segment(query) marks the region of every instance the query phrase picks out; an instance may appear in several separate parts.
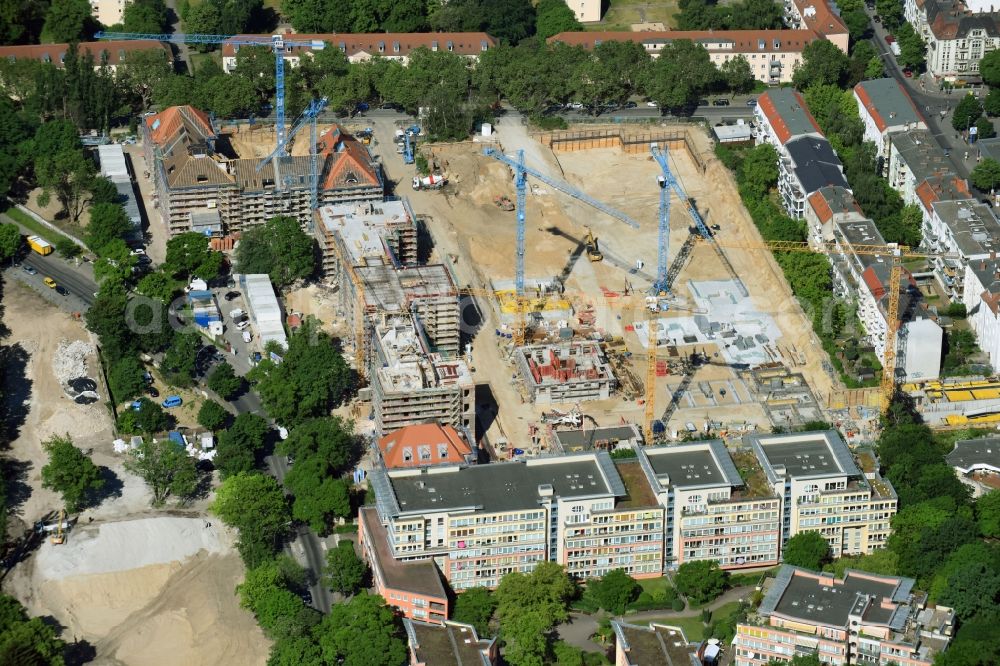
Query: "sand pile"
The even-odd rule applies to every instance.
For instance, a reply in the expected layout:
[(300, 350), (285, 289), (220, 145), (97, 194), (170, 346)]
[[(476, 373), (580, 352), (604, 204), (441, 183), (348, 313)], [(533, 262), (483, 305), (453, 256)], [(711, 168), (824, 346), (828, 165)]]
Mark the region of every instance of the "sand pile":
[(203, 550), (209, 553), (220, 553), (229, 549), (230, 541), (228, 535), (220, 530), (218, 522), (207, 528), (205, 520), (192, 518), (159, 517), (102, 524), (94, 527), (80, 526), (74, 529), (64, 545), (54, 546), (46, 542), (38, 554), (36, 563), (38, 575), (49, 580), (59, 580), (72, 576), (123, 571), (151, 565), (184, 560)]
[(62, 340), (53, 356), (53, 371), (60, 383), (65, 385), (72, 379), (86, 376), (87, 370), (86, 357), (94, 352), (94, 348), (90, 343), (80, 340), (69, 342)]

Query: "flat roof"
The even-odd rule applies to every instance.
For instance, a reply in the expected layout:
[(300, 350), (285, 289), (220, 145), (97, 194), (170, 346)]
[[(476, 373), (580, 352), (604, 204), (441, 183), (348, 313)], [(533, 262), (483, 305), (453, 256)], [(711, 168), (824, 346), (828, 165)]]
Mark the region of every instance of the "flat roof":
[(646, 625), (635, 625), (622, 620), (611, 620), (621, 650), (624, 654), (627, 666), (687, 666), (691, 664), (695, 649), (688, 642), (681, 628), (658, 624)]
[(130, 176), (127, 167), (125, 155), (120, 144), (107, 144), (98, 146), (97, 151), (102, 175), (110, 179), (116, 177), (128, 179)]
[(945, 157), (933, 135), (928, 129), (914, 129), (909, 131), (898, 132), (890, 135), (890, 140), (897, 153), (906, 164), (917, 183), (934, 176), (951, 175), (955, 174), (949, 158)]
[(276, 342), (286, 350), (288, 346), (283, 324), (281, 308), (268, 274), (243, 274), (239, 276), (238, 283), (242, 287), (249, 312), (254, 321), (255, 327), (262, 346), (271, 340)]
[(848, 627), (849, 615), (860, 615), (866, 624), (891, 626), (897, 623), (896, 606), (891, 603), (886, 607), (882, 606), (883, 599), (900, 604), (906, 602), (914, 583), (913, 579), (864, 573), (849, 570), (841, 581), (828, 573), (822, 574), (784, 564), (760, 607), (761, 613), (766, 616), (774, 614), (809, 623), (842, 628)]
[(489, 650), (493, 641), (480, 639), (471, 625), (449, 622), (444, 624), (423, 622), (404, 618), (404, 625), (412, 649), (416, 656), (418, 662), (424, 663), (434, 666), (484, 666), (483, 652)]
[(354, 266), (361, 264), (365, 258), (383, 257), (388, 253), (383, 234), (390, 233), (400, 225), (413, 224), (402, 200), (328, 205), (321, 206), (317, 211), (323, 226), (329, 232), (339, 234)]
[(945, 458), (949, 465), (967, 473), (976, 469), (991, 468), (1000, 470), (1000, 437), (985, 437), (976, 439), (957, 441), (952, 451), (947, 454)]
[(990, 207), (975, 199), (936, 201), (932, 206), (936, 214), (949, 229), (961, 254), (967, 257), (981, 255), (990, 255), (1000, 250), (1000, 224)]
[(855, 220), (848, 222), (836, 222), (836, 228), (842, 238), (850, 245), (885, 245), (884, 239), (873, 221), (869, 219)]
[(390, 265), (360, 266), (355, 271), (363, 286), (364, 296), (367, 305), (381, 312), (409, 312), (409, 301), (422, 299), (443, 298), (454, 298), (457, 308), (458, 292), (449, 270), (443, 264), (432, 264), (423, 266), (398, 269)]
[(447, 595), (438, 570), (432, 559), (427, 559), (401, 562), (396, 560), (392, 555), (388, 540), (388, 534), (381, 522), (375, 507), (362, 507), (359, 512), (359, 518), (364, 524), (364, 529), (376, 552), (377, 565), (382, 573), (387, 586), (394, 589), (447, 600)]
[(416, 512), (439, 512), (461, 509), (479, 509), (490, 512), (503, 512), (538, 508), (543, 493), (550, 491), (552, 496), (564, 499), (622, 495), (626, 494), (625, 487), (609, 456), (603, 452), (470, 466), (443, 466), (418, 470), (395, 470), (387, 473), (389, 486), (401, 513)]
[(881, 133), (890, 127), (911, 124), (923, 124), (924, 120), (916, 108), (913, 102), (896, 79), (892, 78), (882, 78), (860, 82), (855, 89), (864, 107), (876, 122)]
[(738, 486), (743, 484), (723, 442), (716, 440), (655, 447), (644, 447), (639, 453), (640, 460), (645, 459), (647, 466), (647, 475), (650, 471), (660, 488), (691, 488), (711, 486)]
[(849, 450), (837, 432), (833, 430), (799, 433), (792, 433), (749, 436), (749, 441), (772, 484), (785, 477), (798, 478), (808, 478), (840, 475), (862, 476), (853, 460)]
[(713, 132), (720, 141), (727, 141), (752, 140), (752, 131), (749, 124), (738, 124), (736, 125), (723, 125), (714, 127)]
[(569, 450), (578, 447), (585, 449), (593, 449), (596, 442), (614, 442), (635, 440), (640, 443), (642, 442), (642, 434), (634, 424), (617, 426), (604, 426), (583, 430), (553, 430), (554, 435), (564, 449)]
[(625, 487), (627, 495), (616, 503), (615, 510), (623, 509), (658, 506), (657, 496), (650, 484), (642, 467), (638, 460), (614, 460), (614, 465)]

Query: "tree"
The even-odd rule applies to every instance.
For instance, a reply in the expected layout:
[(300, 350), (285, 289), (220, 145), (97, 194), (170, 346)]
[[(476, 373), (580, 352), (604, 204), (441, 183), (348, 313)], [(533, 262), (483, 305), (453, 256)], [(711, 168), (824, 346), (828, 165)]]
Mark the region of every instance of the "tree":
[(163, 432), (169, 428), (171, 420), (169, 416), (162, 408), (162, 407), (148, 398), (143, 397), (139, 399), (139, 408), (136, 412), (136, 423), (138, 427), (146, 433), (151, 435), (155, 433)]
[(118, 238), (111, 241), (102, 246), (98, 252), (100, 258), (94, 263), (94, 276), (98, 283), (103, 283), (108, 280), (122, 285), (131, 278), (134, 272), (134, 268), (137, 264), (137, 259), (123, 239)]
[(979, 72), (983, 79), (991, 88), (991, 92), (1000, 86), (1000, 52), (994, 51), (989, 51), (980, 59), (979, 68)]
[(224, 407), (214, 400), (206, 400), (199, 409), (197, 420), (198, 424), (211, 431), (215, 431), (225, 426), (230, 418), (230, 414)]
[(681, 39), (673, 41), (662, 49), (660, 55), (649, 68), (645, 88), (649, 97), (657, 101), (661, 107), (670, 109), (690, 106), (719, 79), (719, 73), (705, 48), (690, 41)]
[(42, 41), (47, 42), (62, 43), (71, 42), (88, 41), (97, 27), (96, 23), (91, 16), (91, 8), (87, 0), (54, 0), (49, 7), (42, 32)]
[(197, 232), (186, 232), (173, 237), (167, 241), (166, 256), (163, 269), (178, 278), (198, 277), (209, 282), (219, 275), (223, 259), (222, 253), (212, 251), (209, 246), (209, 241), (204, 234)]
[(198, 333), (175, 333), (169, 346), (164, 354), (161, 364), (161, 370), (169, 383), (176, 386), (189, 386), (193, 380), (198, 353), (201, 348), (201, 339)]
[(223, 479), (236, 474), (252, 471), (256, 465), (256, 457), (263, 445), (269, 428), (267, 421), (263, 417), (250, 413), (240, 413), (234, 420), (231, 426), (219, 435), (217, 453), (214, 463)]
[(889, 30), (895, 30), (903, 21), (903, 5), (897, 0), (875, 0), (875, 6), (876, 12), (882, 19), (883, 25)]
[[(983, 101), (984, 111), (991, 117), (995, 117), (1000, 116), (1000, 88), (992, 88)], [(988, 55), (994, 53), (992, 50)]]
[(877, 56), (873, 56), (868, 62), (865, 69), (863, 78), (867, 80), (883, 78), (885, 74), (885, 68), (881, 57)]
[(287, 439), (279, 443), (279, 451), (298, 460), (317, 458), (328, 470), (328, 475), (339, 476), (350, 468), (360, 454), (362, 447), (354, 433), (352, 423), (346, 422), (337, 416), (310, 419), (292, 428)]
[(976, 538), (975, 524), (972, 520), (967, 508), (960, 511), (955, 507), (954, 500), (948, 497), (929, 500), (901, 508), (891, 521), (892, 533), (887, 541), (887, 547), (897, 554), (900, 574), (926, 580), (933, 574), (952, 551)]
[(121, 240), (133, 227), (127, 214), (121, 205), (116, 203), (101, 203), (91, 207), (90, 221), (87, 228), (86, 237), (88, 246), (97, 254), (103, 255), (103, 249), (114, 240)]
[(270, 635), (277, 638), (289, 635), (289, 619), (295, 617), (303, 608), (303, 601), (286, 587), (286, 582), (276, 561), (269, 561), (247, 571), (244, 582), (237, 586), (241, 607), (251, 610), (264, 630)]
[(55, 630), (39, 617), (29, 618), (24, 608), (16, 598), (0, 593), (0, 663), (11, 664), (64, 666), (63, 654), (66, 644), (58, 638)]
[(514, 666), (526, 666), (530, 664), (541, 664), (550, 651), (553, 627), (567, 618), (568, 603), (575, 590), (575, 586), (560, 565), (552, 562), (540, 562), (530, 574), (510, 573), (503, 577), (494, 595), (497, 603), (497, 615), (507, 644), (505, 658)]
[(982, 107), (978, 98), (973, 94), (969, 93), (957, 105), (952, 118), (952, 126), (957, 131), (965, 131), (969, 129), (982, 114)]
[(788, 539), (783, 551), (783, 562), (787, 564), (815, 571), (820, 571), (823, 565), (831, 559), (829, 542), (817, 532), (801, 532)]
[(358, 595), (343, 603), (334, 605), (330, 612), (314, 630), (326, 663), (347, 666), (396, 666), (406, 661), (407, 655), (400, 621), (379, 595)]
[(489, 589), (481, 587), (475, 587), (466, 590), (457, 596), (454, 607), (452, 620), (463, 622), (473, 626), (479, 636), (484, 637), (492, 635), (490, 628), (490, 621), (497, 607), (497, 603)]
[(334, 591), (344, 595), (355, 595), (362, 589), (368, 574), (368, 567), (355, 553), (353, 542), (349, 540), (339, 541), (338, 546), (327, 551), (326, 564), (324, 571), (325, 579)]
[(675, 585), (679, 593), (687, 597), (694, 604), (706, 603), (717, 597), (725, 589), (727, 581), (727, 573), (720, 570), (717, 562), (713, 560), (700, 560), (681, 564), (678, 568), (675, 578)]
[(273, 477), (257, 473), (244, 472), (229, 477), (223, 481), (216, 494), (216, 499), (209, 509), (229, 525), (238, 529), (240, 535), (238, 548), (247, 566), (254, 567), (273, 558), (287, 532), (291, 519), (287, 500), (281, 487)]
[(903, 22), (895, 33), (901, 51), (896, 61), (903, 67), (918, 70), (924, 66), (926, 59), (926, 46), (923, 40), (910, 23)]
[(980, 140), (995, 137), (997, 133), (993, 121), (985, 117), (981, 117), (976, 121), (975, 126), (977, 133), (977, 139)]
[(991, 158), (985, 158), (974, 168), (970, 174), (970, 179), (975, 187), (980, 190), (986, 192), (991, 192), (1000, 186), (1000, 163)]
[(1000, 537), (1000, 493), (992, 492), (981, 497), (976, 501), (975, 508), (976, 517), (981, 534), (987, 538), (996, 538)]
[(135, 356), (130, 355), (109, 360), (108, 377), (109, 388), (116, 402), (120, 403), (142, 395), (146, 387), (143, 366)]
[(0, 225), (0, 261), (5, 261), (15, 256), (24, 243), (20, 233), (19, 227), (14, 224), (4, 223)]
[(63, 437), (56, 436), (41, 444), (49, 457), (49, 463), (42, 468), (41, 473), (43, 486), (60, 493), (66, 506), (67, 512), (74, 513), (85, 507), (92, 501), (93, 495), (104, 486), (104, 480), (100, 469), (78, 448), (74, 446), (68, 434)]
[(96, 175), (92, 180), (88, 187), (91, 194), (90, 199), (91, 204), (105, 203), (112, 204), (119, 202), (119, 194), (117, 188), (111, 180), (101, 175)]
[(848, 56), (832, 42), (825, 40), (815, 40), (810, 42), (803, 48), (801, 65), (793, 72), (793, 83), (797, 89), (804, 90), (814, 85), (839, 85), (848, 72), (849, 64)]
[[(151, 49), (131, 52), (125, 62), (118, 66), (117, 73), (117, 80), (122, 89), (132, 95), (136, 101), (132, 108), (137, 111), (142, 111), (150, 107), (156, 88), (169, 78), (172, 74), (170, 63), (164, 53), (158, 49)], [(150, 11), (147, 5), (134, 4), (126, 5), (126, 13), (134, 8), (140, 8), (144, 12)], [(127, 30), (131, 32), (150, 32), (145, 30)]]
[(329, 469), (317, 458), (311, 458), (303, 461), (297, 461), (285, 477), (285, 485), (294, 496), (292, 511), (294, 518), (308, 523), (311, 529), (322, 535), (328, 534), (335, 519), (348, 517), (351, 512), (350, 488), (348, 482), (340, 478), (332, 478), (325, 473)]
[(333, 406), (340, 402), (352, 382), (351, 372), (338, 351), (334, 348), (332, 339), (320, 329), (314, 320), (308, 318), (289, 338), (288, 349), (279, 365), (266, 358), (247, 376), (257, 382), (258, 392), (269, 415), (284, 426), (289, 427), (309, 418), (326, 415)]
[(167, 303), (173, 300), (174, 296), (182, 287), (182, 283), (172, 277), (163, 271), (155, 271), (145, 275), (141, 278), (136, 286), (136, 291), (145, 296)]
[(536, 13), (536, 34), (542, 39), (547, 39), (552, 36), (565, 31), (578, 31), (583, 29), (582, 25), (576, 18), (575, 14), (563, 0), (540, 0), (535, 9)]
[[(184, 28), (186, 32), (193, 33), (218, 34), (222, 31), (222, 17), (220, 9), (215, 2), (207, 1), (190, 6), (184, 19)], [(201, 51), (207, 50), (207, 45), (199, 45)]]
[(96, 169), (93, 162), (85, 157), (79, 149), (69, 149), (56, 153), (38, 153), (35, 162), (35, 171), (37, 182), (43, 191), (39, 199), (40, 205), (47, 205), (50, 197), (53, 193), (62, 207), (62, 211), (76, 224), (87, 202), (87, 189), (93, 181)]
[(720, 69), (721, 73), (725, 80), (727, 88), (734, 94), (745, 94), (750, 92), (753, 88), (756, 82), (753, 72), (749, 63), (745, 57), (741, 55), (724, 62)]
[(297, 220), (291, 217), (278, 216), (270, 219), (263, 225), (254, 226), (244, 231), (236, 253), (237, 262), (242, 273), (268, 273), (274, 285), (280, 288), (312, 274), (315, 268), (314, 240), (302, 231)]
[(145, 441), (138, 447), (130, 452), (130, 457), (125, 462), (126, 469), (142, 478), (149, 485), (153, 495), (153, 506), (162, 506), (168, 497), (172, 495), (183, 501), (193, 497), (198, 487), (198, 474), (194, 459), (168, 438), (157, 441)]
[[(122, 15), (123, 32), (128, 32), (154, 34), (169, 32), (170, 25), (167, 7), (162, 0), (134, 0), (132, 3), (125, 5)], [(128, 56), (130, 61), (137, 54), (133, 53)], [(159, 53), (160, 59), (163, 60), (162, 53)], [(156, 52), (155, 49), (148, 52)]]
[(746, 156), (740, 168), (739, 179), (741, 192), (745, 189), (748, 196), (754, 199), (761, 199), (777, 185), (778, 177), (778, 156), (774, 147), (767, 143), (762, 143), (747, 152)]
[(231, 399), (242, 389), (244, 381), (242, 377), (237, 376), (232, 366), (227, 362), (222, 362), (216, 366), (208, 377), (207, 384), (208, 388), (227, 400)]
[(989, 562), (969, 562), (960, 566), (947, 577), (947, 584), (940, 600), (944, 604), (954, 609), (957, 616), (963, 620), (969, 619), (981, 613), (996, 609), (997, 598), (1000, 594), (1000, 574)]
[(614, 569), (597, 581), (593, 581), (588, 585), (588, 589), (595, 600), (599, 603), (601, 608), (616, 615), (624, 614), (626, 606), (639, 595), (641, 588), (638, 583), (621, 569)]

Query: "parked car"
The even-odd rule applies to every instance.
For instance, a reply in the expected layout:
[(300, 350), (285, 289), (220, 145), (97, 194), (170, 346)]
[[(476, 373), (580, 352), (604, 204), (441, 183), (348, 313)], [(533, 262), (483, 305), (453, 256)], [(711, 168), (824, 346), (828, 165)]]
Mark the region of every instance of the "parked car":
[(659, 106), (658, 102), (652, 101), (648, 101), (644, 104), (648, 107), (653, 108), (658, 108)]
[(57, 293), (63, 296), (67, 296), (69, 292), (63, 287), (60, 285), (56, 285), (55, 289), (56, 293)]
[(245, 329), (249, 326), (249, 321), (245, 319), (243, 319), (236, 324), (236, 328), (241, 331)]
[(236, 321), (242, 318), (246, 313), (241, 309), (235, 309), (229, 313), (232, 320)]
[(240, 292), (236, 291), (228, 291), (224, 296), (225, 301), (231, 301), (240, 296)]
[(746, 100), (746, 105), (749, 107), (753, 107), (757, 106), (757, 100), (753, 98)]
[(304, 604), (310, 607), (313, 603), (313, 598), (311, 592), (308, 590), (304, 590), (301, 595), (301, 598)]
[(142, 408), (142, 404), (141, 400), (136, 400), (131, 403), (131, 407), (134, 411), (138, 411)]
[(26, 264), (21, 268), (28, 274), (31, 275), (37, 275), (37, 271), (33, 266)]
[(906, 78), (912, 78), (913, 74), (912, 70), (908, 68), (904, 69), (903, 68), (903, 73)]
[(150, 396), (154, 398), (159, 398), (159, 391), (155, 387), (151, 386), (147, 386), (146, 393)]
[(131, 250), (131, 254), (133, 255), (140, 256), (145, 256), (146, 254), (145, 249), (141, 247), (138, 247)]
[(244, 343), (249, 343), (252, 341), (252, 337), (251, 333), (247, 330), (243, 330), (242, 333), (242, 339)]
[(43, 283), (50, 288), (55, 289), (57, 285), (57, 284), (53, 278), (49, 277), (44, 277), (43, 279)]
[(728, 106), (730, 105), (730, 101), (727, 99), (717, 99), (713, 101), (713, 105), (721, 107)]
[(698, 106), (701, 107), (705, 106), (709, 106), (710, 104), (709, 100), (705, 99), (700, 99), (698, 102)]
[(162, 407), (168, 409), (177, 407), (181, 406), (183, 403), (181, 396), (173, 395), (167, 397), (162, 403)]
[(635, 102), (630, 101), (625, 103), (624, 108), (628, 109), (632, 109), (637, 108), (637, 103)]
[(567, 105), (569, 109), (579, 110), (584, 108), (584, 104), (580, 102), (572, 102)]

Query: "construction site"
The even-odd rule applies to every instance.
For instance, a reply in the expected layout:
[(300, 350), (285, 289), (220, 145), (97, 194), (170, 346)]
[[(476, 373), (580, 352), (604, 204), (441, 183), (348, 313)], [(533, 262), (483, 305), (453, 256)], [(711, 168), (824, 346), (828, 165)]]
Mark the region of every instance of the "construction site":
[[(333, 214), (320, 212), (332, 252), (327, 278), (340, 289), (338, 309), (352, 351), (370, 376), (369, 397), (377, 431), (431, 414), (411, 406), (435, 394), (441, 420), (476, 428), (477, 437), (487, 436), (500, 456), (537, 454), (556, 449), (554, 433), (561, 425), (636, 426), (648, 436), (674, 441), (694, 435), (737, 436), (758, 429), (786, 428), (824, 419), (829, 396), (840, 393), (809, 323), (743, 207), (730, 172), (713, 156), (711, 138), (698, 126), (612, 128), (533, 134), (515, 118), (502, 118), (490, 136), (458, 144), (417, 144), (416, 149), (448, 183), (439, 189), (409, 188), (396, 216), (353, 212), (352, 231), (338, 229)], [(400, 130), (391, 120), (374, 120), (372, 149), (399, 195), (413, 178), (413, 168), (391, 147), (390, 138)], [(660, 257), (661, 167), (649, 151), (656, 144), (683, 196), (673, 193), (668, 246)], [(414, 266), (399, 244), (413, 224), (429, 233), (432, 249), (425, 265)], [(486, 385), (491, 405), (461, 399), (467, 389)], [(522, 238), (518, 238), (518, 216), (524, 215)], [(524, 173), (523, 194), (518, 192), (518, 173)]]

